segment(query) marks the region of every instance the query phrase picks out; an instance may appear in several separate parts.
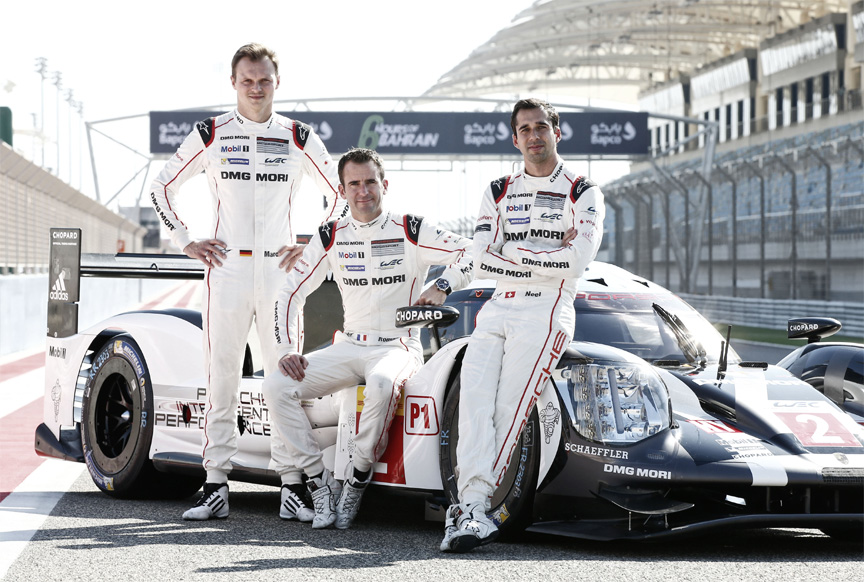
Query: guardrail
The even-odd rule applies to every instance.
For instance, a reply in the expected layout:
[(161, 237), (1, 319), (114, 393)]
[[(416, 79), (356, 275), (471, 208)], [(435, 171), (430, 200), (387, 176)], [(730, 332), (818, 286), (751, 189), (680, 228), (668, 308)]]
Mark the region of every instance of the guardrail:
[(789, 319), (812, 316), (831, 317), (839, 320), (844, 325), (839, 334), (864, 338), (864, 303), (811, 300), (785, 300), (687, 294), (677, 294), (711, 321), (743, 326), (785, 330)]

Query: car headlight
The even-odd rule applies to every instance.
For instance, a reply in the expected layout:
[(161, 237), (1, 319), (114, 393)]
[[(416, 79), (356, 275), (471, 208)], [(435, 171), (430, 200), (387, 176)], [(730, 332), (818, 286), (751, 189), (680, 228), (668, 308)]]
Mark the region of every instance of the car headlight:
[(574, 427), (585, 439), (607, 443), (626, 443), (635, 442), (656, 434), (670, 426), (669, 398), (666, 386), (650, 366), (642, 363), (606, 362), (596, 360), (590, 364), (575, 364), (562, 371), (562, 376), (567, 379), (575, 410)]

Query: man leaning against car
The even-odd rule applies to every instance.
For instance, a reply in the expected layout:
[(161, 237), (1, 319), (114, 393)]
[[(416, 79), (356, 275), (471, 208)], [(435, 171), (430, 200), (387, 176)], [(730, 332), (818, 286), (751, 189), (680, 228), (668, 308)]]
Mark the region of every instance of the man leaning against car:
[(461, 393), (459, 407), (459, 440), (457, 446), (459, 503), (449, 506), (445, 520), (445, 535), (440, 546), (441, 551), (468, 552), (497, 538), (497, 526), (487, 515), (491, 498), (509, 464), (510, 457), (521, 432), (548, 377), (573, 335), (576, 282), (596, 255), (600, 245), (605, 208), (602, 192), (592, 181), (569, 170), (556, 151), (561, 137), (558, 112), (549, 104), (536, 98), (516, 102), (510, 119), (514, 145), (523, 154), (523, 165), (515, 174), (492, 181), (483, 194), (473, 242), (473, 255), (477, 277), (497, 280), (495, 293), (479, 312), (461, 369)]

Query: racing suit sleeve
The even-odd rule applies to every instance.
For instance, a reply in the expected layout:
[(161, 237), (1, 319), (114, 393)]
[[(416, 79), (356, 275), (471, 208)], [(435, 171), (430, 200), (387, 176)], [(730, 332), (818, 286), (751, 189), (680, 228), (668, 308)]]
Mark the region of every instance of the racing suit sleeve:
[(307, 245), (302, 255), (288, 275), (277, 296), (275, 311), (275, 334), (277, 361), (290, 354), (299, 354), (301, 343), (299, 335), (303, 328), (301, 320), (306, 299), (325, 279), (329, 269), (327, 254), (320, 237), (315, 235)]
[(501, 254), (501, 250), (504, 245), (504, 235), (503, 222), (490, 185), (486, 190), (482, 198), (474, 235), (472, 252), (477, 277), (504, 281), (519, 280), (525, 281), (531, 278), (532, 274), (530, 270), (512, 259)]
[(603, 194), (596, 185), (584, 191), (575, 203), (569, 203), (570, 222), (569, 226), (577, 229), (577, 235), (568, 245), (561, 247), (542, 246), (530, 240), (509, 241), (503, 246), (502, 254), (516, 262), (532, 269), (535, 273), (553, 277), (571, 278), (580, 276), (591, 261), (595, 259), (602, 239), (605, 206)]
[(470, 253), (471, 240), (422, 221), (417, 245), (418, 255), (421, 262), (427, 265), (448, 265), (440, 276), (450, 282), (452, 292), (458, 290), (469, 284), (473, 278), (473, 263)]
[(168, 233), (173, 243), (182, 251), (192, 240), (188, 228), (177, 213), (177, 196), (182, 185), (191, 178), (201, 173), (204, 168), (206, 156), (204, 143), (198, 131), (194, 129), (185, 139), (178, 149), (152, 183), (150, 195), (151, 201), (162, 226)]
[(303, 149), (303, 171), (314, 180), (319, 190), (324, 196), (326, 200), (326, 210), (322, 223), (341, 218), (347, 214), (347, 202), (339, 196), (338, 189), (339, 182), (337, 165), (332, 159), (323, 142), (317, 134), (309, 128), (309, 134)]

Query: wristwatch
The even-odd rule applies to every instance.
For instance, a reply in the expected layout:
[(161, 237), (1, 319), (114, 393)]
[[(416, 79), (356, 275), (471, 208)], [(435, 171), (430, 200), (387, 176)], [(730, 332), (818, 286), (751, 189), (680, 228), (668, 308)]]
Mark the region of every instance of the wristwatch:
[(449, 296), (452, 290), (450, 284), (449, 280), (442, 278), (436, 279), (435, 285), (438, 290), (442, 291)]

